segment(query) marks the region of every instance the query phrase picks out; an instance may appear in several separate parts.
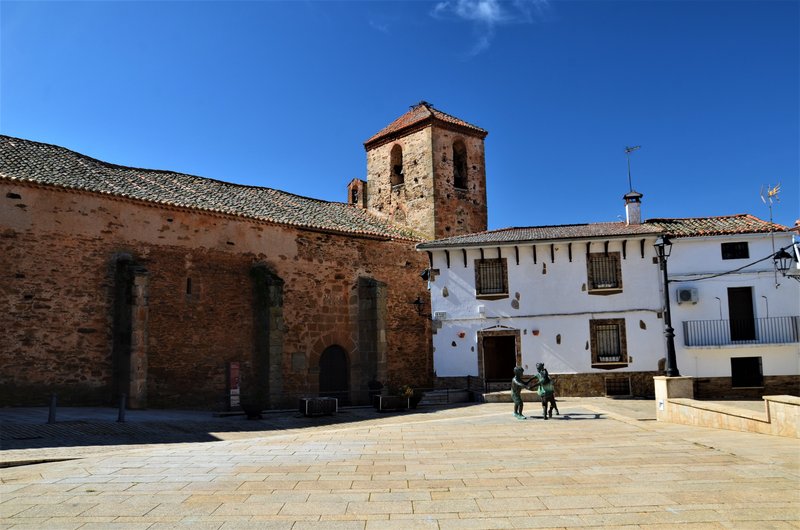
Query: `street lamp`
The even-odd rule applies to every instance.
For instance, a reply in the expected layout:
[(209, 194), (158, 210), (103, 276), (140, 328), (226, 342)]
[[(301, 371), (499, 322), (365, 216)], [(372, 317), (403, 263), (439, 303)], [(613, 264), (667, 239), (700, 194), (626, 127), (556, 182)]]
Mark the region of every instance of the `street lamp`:
[(422, 311), (424, 304), (423, 300), (418, 296), (415, 301), (411, 302), (416, 308), (418, 315), (422, 316)]
[(784, 249), (780, 249), (773, 257), (773, 261), (777, 270), (785, 277), (788, 270), (793, 259), (791, 255)]
[(663, 275), (664, 293), (664, 320), (665, 328), (664, 333), (666, 340), (667, 351), (666, 368), (666, 376), (671, 377), (679, 377), (680, 375), (677, 365), (674, 341), (674, 330), (671, 324), (670, 302), (669, 295), (669, 284), (667, 266), (667, 259), (670, 255), (672, 246), (671, 242), (667, 236), (663, 235), (658, 237), (654, 245)]

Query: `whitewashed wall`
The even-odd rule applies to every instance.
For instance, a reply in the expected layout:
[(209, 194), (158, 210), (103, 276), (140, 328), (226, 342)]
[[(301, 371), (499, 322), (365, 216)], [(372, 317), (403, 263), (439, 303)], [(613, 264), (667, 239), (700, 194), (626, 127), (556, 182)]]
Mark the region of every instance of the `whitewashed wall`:
[[(675, 330), (676, 357), (682, 375), (703, 377), (731, 375), (730, 357), (762, 357), (763, 375), (795, 375), (800, 373), (800, 343), (688, 347), (684, 346), (683, 320), (728, 320), (728, 287), (752, 287), (755, 318), (800, 315), (800, 282), (777, 274), (777, 284), (771, 257), (777, 249), (791, 244), (791, 236), (776, 233), (774, 243), (770, 234), (747, 234), (749, 235), (682, 238), (675, 238), (668, 265), (673, 326)], [(721, 242), (748, 242), (749, 258), (726, 260), (721, 259)], [(697, 288), (698, 300), (696, 304), (677, 302), (677, 291), (682, 288)], [(764, 261), (739, 272), (702, 280), (698, 278), (730, 271), (766, 257)]]
[[(556, 243), (555, 261), (551, 263), (549, 243), (537, 245), (537, 261), (534, 265), (531, 244), (519, 245), (519, 265), (512, 245), (500, 247), (501, 256), (508, 260), (509, 298), (497, 300), (476, 299), (474, 262), (481, 257), (479, 248), (468, 248), (466, 268), (461, 249), (451, 250), (448, 269), (444, 251), (433, 251), (433, 267), (440, 272), (431, 283), (432, 311), (447, 313), (433, 339), (435, 372), (441, 377), (479, 375), (478, 332), (500, 326), (520, 330), (522, 361), (527, 373), (533, 372), (536, 362), (544, 362), (552, 373), (603, 373), (658, 370), (658, 360), (666, 356), (663, 321), (657, 314), (663, 307), (662, 274), (656, 264), (652, 237), (646, 239), (643, 259), (640, 252), (639, 238), (627, 240), (627, 258), (622, 260), (623, 293), (605, 296), (587, 294), (585, 241), (573, 242), (571, 263), (568, 257), (567, 243)], [(731, 375), (730, 358), (761, 356), (764, 376), (800, 374), (800, 347), (799, 343), (744, 345), (688, 348), (684, 346), (683, 320), (715, 320), (728, 318), (727, 288), (752, 285), (756, 317), (800, 316), (800, 282), (779, 276), (777, 289), (771, 258), (741, 272), (704, 280), (697, 277), (726, 272), (774, 254), (771, 236), (758, 235), (676, 238), (669, 261), (670, 293), (677, 362), (682, 375), (704, 377), (727, 377)], [(631, 361), (627, 367), (608, 371), (591, 368), (589, 320), (593, 318), (625, 318), (626, 324), (627, 352)], [(748, 241), (750, 259), (722, 260), (720, 243)], [(695, 288), (698, 292), (698, 304), (678, 304), (677, 293), (678, 288)], [(791, 237), (776, 234), (775, 249), (790, 244)], [(484, 247), (485, 258), (498, 257), (498, 246)], [(609, 252), (621, 251), (621, 240), (611, 240)], [(593, 243), (592, 252), (603, 251), (601, 241)]]
[[(627, 240), (626, 258), (622, 260), (623, 293), (609, 295), (590, 295), (587, 290), (586, 241), (573, 242), (571, 263), (569, 259), (567, 243), (556, 243), (555, 260), (551, 262), (549, 243), (537, 245), (537, 263), (534, 263), (532, 245), (520, 245), (518, 266), (513, 246), (501, 247), (501, 255), (508, 261), (509, 298), (497, 300), (476, 299), (474, 262), (480, 258), (480, 249), (468, 248), (466, 268), (461, 250), (451, 250), (448, 269), (444, 251), (433, 251), (433, 267), (440, 272), (431, 283), (432, 311), (447, 313), (434, 337), (434, 367), (438, 376), (479, 375), (477, 331), (503, 326), (520, 330), (522, 361), (527, 373), (533, 372), (536, 362), (544, 362), (552, 373), (608, 372), (591, 367), (589, 319), (624, 318), (626, 322), (627, 351), (631, 361), (627, 367), (608, 371), (656, 371), (659, 359), (664, 357), (663, 322), (656, 316), (662, 307), (658, 265), (653, 263), (655, 237), (646, 238), (643, 259), (640, 250), (640, 238)], [(621, 252), (622, 240), (610, 240), (608, 252)], [(483, 248), (486, 259), (498, 257), (497, 246)], [(603, 241), (595, 241), (591, 252), (603, 252)]]

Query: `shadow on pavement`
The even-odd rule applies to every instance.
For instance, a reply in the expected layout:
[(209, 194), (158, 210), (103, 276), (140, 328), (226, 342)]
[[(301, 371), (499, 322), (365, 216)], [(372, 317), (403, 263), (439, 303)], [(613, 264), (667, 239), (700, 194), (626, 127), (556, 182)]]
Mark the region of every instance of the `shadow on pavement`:
[(446, 408), (457, 408), (474, 405), (466, 403), (391, 412), (379, 412), (371, 407), (342, 408), (335, 415), (307, 416), (291, 411), (265, 412), (261, 420), (249, 420), (243, 415), (216, 417), (209, 413), (165, 411), (143, 411), (138, 418), (136, 412), (128, 411), (125, 422), (117, 422), (111, 409), (99, 409), (91, 413), (81, 413), (64, 414), (65, 420), (47, 424), (47, 409), (42, 413), (33, 410), (27, 418), (0, 409), (0, 450), (37, 449), (55, 447), (102, 446), (165, 443), (213, 442), (223, 440), (214, 433), (274, 433), (285, 430), (345, 424), (394, 416), (414, 416), (431, 413)]

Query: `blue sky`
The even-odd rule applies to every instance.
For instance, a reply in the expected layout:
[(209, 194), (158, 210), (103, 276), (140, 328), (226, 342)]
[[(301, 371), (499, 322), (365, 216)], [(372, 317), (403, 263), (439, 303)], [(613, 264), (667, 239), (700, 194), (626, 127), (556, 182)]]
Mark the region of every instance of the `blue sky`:
[(759, 197), (763, 186), (781, 184), (780, 202), (773, 206), (775, 221), (791, 226), (800, 215), (799, 125), (800, 3), (796, 1), (514, 1), (470, 0), (394, 2), (28, 1), (0, 1), (0, 133), (60, 145), (105, 161), (129, 166), (173, 170), (235, 182), (270, 187), (326, 200), (345, 201), (347, 181), (365, 177), (364, 141), (420, 100), (488, 130), (486, 153), (490, 228), (611, 221), (625, 215), (622, 197), (628, 190), (625, 146), (642, 145), (631, 157), (633, 187), (642, 193), (645, 218), (706, 216), (749, 213), (768, 219), (769, 211)]

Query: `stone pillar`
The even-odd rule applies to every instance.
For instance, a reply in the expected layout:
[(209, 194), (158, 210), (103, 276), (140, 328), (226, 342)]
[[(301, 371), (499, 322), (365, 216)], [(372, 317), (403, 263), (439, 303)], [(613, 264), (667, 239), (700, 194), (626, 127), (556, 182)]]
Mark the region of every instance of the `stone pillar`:
[(657, 410), (657, 420), (671, 422), (671, 411), (669, 403), (669, 399), (685, 398), (693, 399), (694, 395), (693, 390), (693, 377), (678, 377), (656, 376), (654, 378), (655, 394)]
[(361, 390), (366, 390), (367, 382), (374, 376), (377, 381), (386, 384), (388, 375), (387, 360), (386, 320), (387, 312), (387, 288), (385, 284), (370, 278), (361, 277), (358, 281), (358, 347), (360, 374), (353, 374), (354, 380), (361, 384)]
[(282, 394), (283, 329), (283, 293), (284, 281), (262, 264), (257, 264), (251, 270), (254, 292), (254, 342), (252, 362), (253, 378), (248, 384), (257, 386), (246, 390), (250, 393), (255, 392), (257, 401), (264, 407), (276, 405)]
[(148, 358), (147, 340), (148, 312), (148, 297), (149, 279), (147, 269), (136, 267), (131, 270), (132, 275), (131, 328), (130, 367), (128, 390), (128, 407), (132, 409), (142, 409), (147, 407), (147, 380)]
[[(268, 322), (269, 334), (268, 365), (269, 363), (268, 378), (271, 398), (281, 396), (283, 384), (283, 348), (284, 340), (283, 297), (284, 281), (275, 275), (271, 275), (268, 279), (269, 311)], [(270, 399), (271, 405), (275, 405)]]

